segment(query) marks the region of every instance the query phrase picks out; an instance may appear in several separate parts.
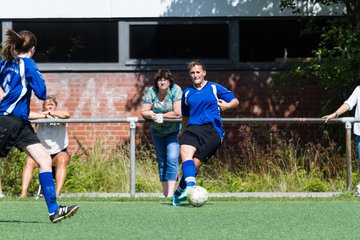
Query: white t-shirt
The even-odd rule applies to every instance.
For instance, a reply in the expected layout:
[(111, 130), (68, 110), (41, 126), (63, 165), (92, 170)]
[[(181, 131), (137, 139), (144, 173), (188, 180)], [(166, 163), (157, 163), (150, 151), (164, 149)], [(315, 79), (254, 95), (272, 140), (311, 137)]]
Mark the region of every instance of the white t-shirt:
[[(357, 86), (351, 95), (345, 102), (345, 103), (349, 105), (350, 109), (348, 110), (351, 111), (356, 104), (355, 114), (354, 118), (360, 118), (360, 86)], [(353, 131), (355, 135), (356, 135), (360, 136), (360, 123), (354, 123)]]
[(68, 146), (68, 135), (66, 129), (66, 124), (62, 123), (42, 123), (44, 124), (39, 124), (36, 129), (36, 133), (42, 144), (48, 151), (50, 155), (58, 153), (64, 149)]

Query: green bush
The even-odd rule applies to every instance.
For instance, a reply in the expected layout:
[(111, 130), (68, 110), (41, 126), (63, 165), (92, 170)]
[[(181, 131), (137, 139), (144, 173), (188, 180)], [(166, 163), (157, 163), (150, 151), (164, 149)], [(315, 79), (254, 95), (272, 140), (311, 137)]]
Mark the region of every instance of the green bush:
[(321, 180), (322, 179), (316, 178), (314, 178), (310, 180), (305, 184), (305, 189), (310, 192), (325, 192), (327, 189), (325, 185)]
[[(3, 192), (8, 193), (21, 193), (21, 186), (22, 172), (26, 158), (26, 154), (17, 150), (18, 149), (12, 149), (6, 158), (1, 162), (0, 167), (0, 176), (2, 176), (2, 184)], [(29, 190), (33, 192), (37, 191), (39, 184), (39, 180), (35, 171), (33, 175), (33, 182), (35, 183), (30, 186)]]
[[(197, 178), (197, 184), (203, 186), (210, 192), (291, 192), (314, 191), (318, 192), (329, 191), (346, 191), (345, 157), (336, 144), (331, 142), (324, 145), (309, 143), (302, 146), (296, 138), (284, 140), (277, 139), (271, 148), (267, 146), (259, 145), (254, 141), (252, 136), (248, 133), (245, 140), (247, 147), (242, 148), (240, 154), (229, 150), (226, 156), (216, 156), (211, 159), (208, 164), (203, 164)], [(130, 144), (120, 144), (110, 147), (104, 145), (99, 141), (90, 148), (83, 149), (84, 154), (77, 154), (73, 156), (71, 162), (68, 166), (68, 175), (64, 186), (63, 193), (93, 192), (111, 192), (126, 193), (130, 191)], [(161, 192), (161, 186), (159, 179), (155, 152), (153, 146), (146, 144), (136, 146), (136, 192)], [(15, 195), (19, 194), (21, 189), (21, 178), (23, 165), (26, 155), (14, 149), (1, 164), (4, 192)], [(353, 187), (360, 181), (357, 171), (357, 160), (354, 159)], [(29, 192), (35, 194), (38, 186), (38, 178), (34, 176)]]

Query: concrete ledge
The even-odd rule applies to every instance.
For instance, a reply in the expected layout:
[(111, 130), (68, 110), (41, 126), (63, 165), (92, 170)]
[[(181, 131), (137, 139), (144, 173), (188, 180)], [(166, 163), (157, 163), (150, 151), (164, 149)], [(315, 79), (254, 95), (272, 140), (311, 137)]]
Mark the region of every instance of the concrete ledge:
[[(236, 193), (209, 193), (209, 197), (230, 198), (230, 197), (237, 198), (324, 198), (335, 197), (341, 195), (341, 192), (240, 192)], [(110, 197), (131, 197), (129, 193), (70, 193), (66, 194), (62, 194), (62, 197), (103, 197), (105, 198)], [(145, 198), (161, 198), (163, 197), (161, 193), (136, 193), (134, 197)]]

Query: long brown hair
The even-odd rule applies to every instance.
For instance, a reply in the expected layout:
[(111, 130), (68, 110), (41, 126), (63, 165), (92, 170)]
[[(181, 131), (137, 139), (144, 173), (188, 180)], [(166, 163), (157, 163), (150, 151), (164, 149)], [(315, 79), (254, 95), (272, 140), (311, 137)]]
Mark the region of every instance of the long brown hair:
[(9, 60), (7, 61), (15, 60), (19, 54), (28, 52), (33, 48), (31, 47), (35, 47), (37, 43), (37, 39), (35, 35), (29, 31), (21, 31), (18, 33), (10, 29), (9, 28), (6, 32), (6, 39), (2, 44), (2, 48), (1, 55), (3, 60)]

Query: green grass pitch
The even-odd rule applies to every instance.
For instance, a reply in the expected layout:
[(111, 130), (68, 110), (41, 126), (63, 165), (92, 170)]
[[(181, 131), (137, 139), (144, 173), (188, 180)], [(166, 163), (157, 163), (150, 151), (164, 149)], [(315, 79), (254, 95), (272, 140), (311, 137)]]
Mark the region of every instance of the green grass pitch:
[(209, 201), (205, 206), (198, 208), (187, 205), (179, 207), (172, 207), (166, 199), (109, 199), (103, 198), (59, 199), (61, 204), (67, 204), (76, 203), (80, 205), (80, 209), (76, 215), (57, 224), (53, 224), (49, 221), (44, 200), (6, 198), (0, 200), (0, 239), (34, 239), (38, 240), (47, 239), (176, 239), (358, 239), (360, 222), (360, 201), (354, 198), (348, 199), (235, 199), (228, 200), (214, 199)]

